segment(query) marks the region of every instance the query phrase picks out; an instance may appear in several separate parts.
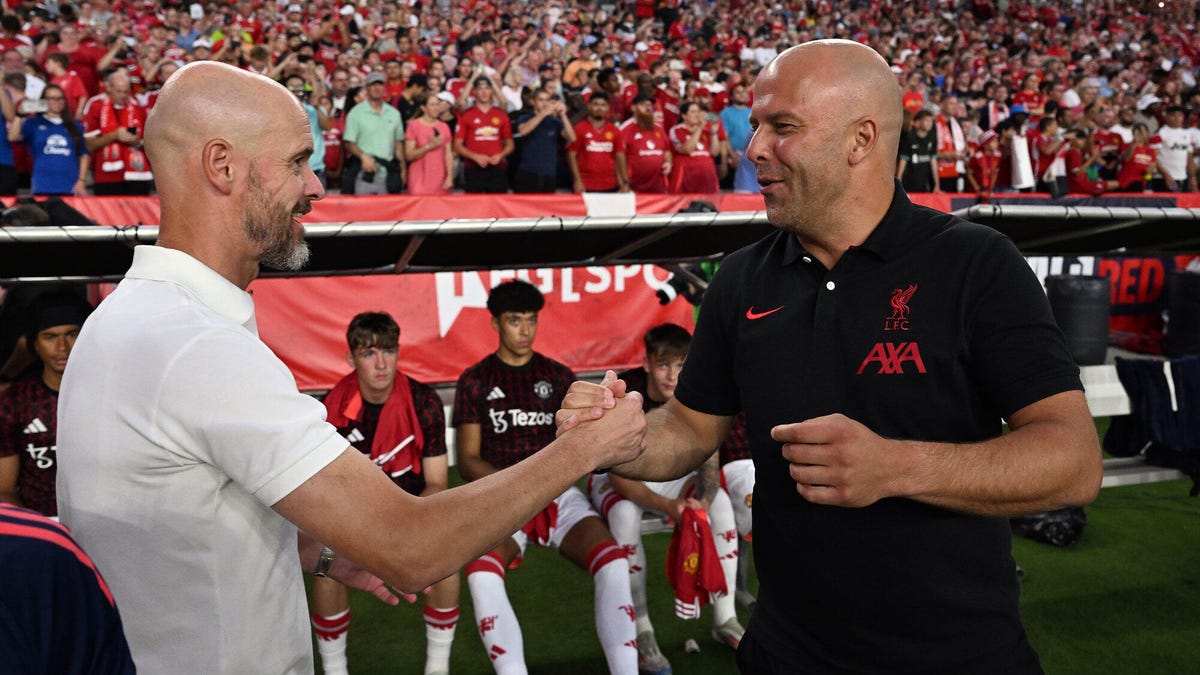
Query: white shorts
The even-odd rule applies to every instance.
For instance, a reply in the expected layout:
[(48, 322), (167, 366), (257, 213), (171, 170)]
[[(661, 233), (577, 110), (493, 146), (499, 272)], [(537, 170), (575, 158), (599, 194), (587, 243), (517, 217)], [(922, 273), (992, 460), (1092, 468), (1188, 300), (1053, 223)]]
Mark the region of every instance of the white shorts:
[[(625, 498), (616, 493), (607, 475), (590, 475), (588, 481), (589, 497), (592, 505), (607, 519), (609, 511), (616, 502)], [(683, 477), (669, 481), (660, 482), (642, 481), (645, 486), (658, 495), (668, 499), (677, 499), (689, 488), (695, 477), (696, 473), (694, 472)], [(673, 514), (662, 514), (667, 517)]]
[[(555, 525), (550, 530), (550, 543), (553, 548), (558, 548), (567, 534), (583, 519), (589, 517), (599, 517), (597, 511), (592, 508), (584, 494), (577, 487), (571, 486), (552, 502), (557, 506), (557, 517)], [(523, 557), (529, 537), (522, 529), (512, 535), (512, 539), (518, 544), (520, 551), (519, 556)]]
[(727, 463), (721, 468), (723, 485), (729, 494), (734, 513), (737, 530), (740, 536), (744, 538), (752, 531), (752, 500), (755, 483), (755, 471), (752, 459), (742, 459)]

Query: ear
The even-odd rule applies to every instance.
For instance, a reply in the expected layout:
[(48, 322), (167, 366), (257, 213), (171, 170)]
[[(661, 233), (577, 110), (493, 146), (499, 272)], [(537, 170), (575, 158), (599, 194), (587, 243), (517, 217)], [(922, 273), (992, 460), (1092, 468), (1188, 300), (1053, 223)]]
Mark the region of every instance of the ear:
[(500, 321), (499, 317), (492, 316), (491, 321), (491, 326), (494, 331), (499, 334), (500, 330)]
[(235, 171), (232, 144), (227, 140), (220, 138), (215, 138), (204, 145), (202, 152), (202, 160), (205, 177), (212, 186), (222, 194), (228, 195), (233, 191)]
[(652, 371), (649, 355), (646, 355), (643, 360), (642, 365), (643, 370), (648, 374)]
[(865, 161), (879, 141), (880, 129), (878, 121), (871, 117), (864, 117), (852, 124), (850, 130), (850, 144), (848, 161), (851, 166), (855, 166)]
[(352, 352), (348, 351), (345, 356), (347, 364), (354, 368), (355, 366)]

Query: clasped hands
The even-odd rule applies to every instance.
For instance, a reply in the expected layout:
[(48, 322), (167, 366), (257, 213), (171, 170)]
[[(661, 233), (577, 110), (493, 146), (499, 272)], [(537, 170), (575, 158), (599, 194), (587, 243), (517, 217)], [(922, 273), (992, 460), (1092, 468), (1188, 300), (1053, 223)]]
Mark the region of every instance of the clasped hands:
[(579, 381), (572, 384), (555, 416), (557, 437), (580, 436), (585, 448), (597, 453), (595, 469), (606, 469), (629, 462), (639, 457), (646, 448), (646, 426), (641, 393), (627, 390), (626, 383), (618, 378), (610, 369), (599, 384)]

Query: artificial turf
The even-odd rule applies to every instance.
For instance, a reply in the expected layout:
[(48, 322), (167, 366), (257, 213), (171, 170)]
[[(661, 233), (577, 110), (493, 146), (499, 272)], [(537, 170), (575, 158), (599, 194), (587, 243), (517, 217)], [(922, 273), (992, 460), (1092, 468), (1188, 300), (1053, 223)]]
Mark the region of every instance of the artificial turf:
[[(1104, 489), (1087, 511), (1090, 522), (1081, 541), (1070, 549), (1015, 538), (1014, 555), (1027, 574), (1022, 589), (1022, 609), (1029, 635), (1050, 675), (1085, 675), (1176, 674), (1200, 672), (1200, 499), (1186, 495), (1191, 482), (1175, 482)], [(584, 674), (608, 672), (592, 626), (592, 585), (586, 575), (552, 551), (531, 547), (521, 568), (508, 574), (508, 588), (523, 629), (527, 663), (532, 674)], [(352, 673), (423, 673), (425, 639), (419, 606), (389, 607), (362, 593), (353, 593), (349, 657)], [(675, 620), (663, 570), (668, 534), (645, 536), (651, 575), (650, 610), (660, 645), (679, 675), (737, 672), (733, 652), (712, 642), (708, 634), (711, 609), (698, 621)], [(474, 628), (474, 618), (464, 578), (461, 618), (451, 659), (452, 673), (487, 675), (493, 671)], [(694, 638), (703, 650), (698, 654), (683, 653), (686, 638)]]

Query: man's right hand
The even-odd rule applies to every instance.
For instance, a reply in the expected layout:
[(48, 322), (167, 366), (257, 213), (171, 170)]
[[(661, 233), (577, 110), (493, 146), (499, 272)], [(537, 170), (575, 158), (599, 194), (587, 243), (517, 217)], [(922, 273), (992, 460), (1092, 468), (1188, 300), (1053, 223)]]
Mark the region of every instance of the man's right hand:
[(374, 157), (370, 155), (364, 155), (361, 161), (361, 173), (376, 173), (376, 162)]
[(137, 135), (128, 131), (126, 128), (121, 127), (116, 130), (116, 141), (126, 145), (132, 145), (137, 143), (139, 139)]
[(618, 379), (614, 371), (608, 370), (599, 384), (583, 381), (577, 381), (572, 384), (563, 400), (560, 409), (555, 415), (558, 436), (584, 421), (598, 419), (604, 415), (604, 411), (615, 406), (616, 399), (624, 396), (626, 392), (625, 381)]
[[(559, 430), (561, 438), (596, 452), (594, 469), (607, 468), (631, 461), (640, 456), (646, 447), (646, 423), (642, 407), (643, 403), (641, 395), (635, 391), (613, 399), (613, 405), (596, 418), (585, 424), (577, 423)], [(613, 374), (613, 380), (619, 382)]]

